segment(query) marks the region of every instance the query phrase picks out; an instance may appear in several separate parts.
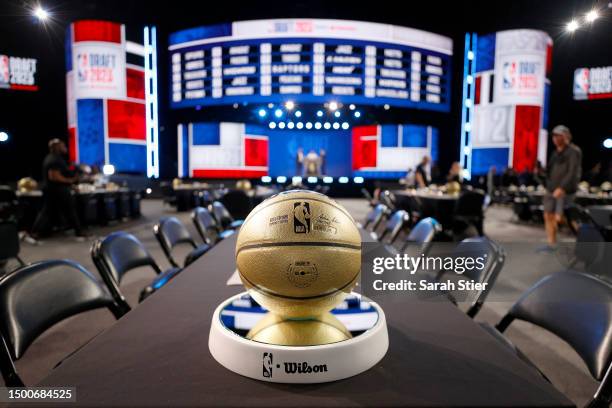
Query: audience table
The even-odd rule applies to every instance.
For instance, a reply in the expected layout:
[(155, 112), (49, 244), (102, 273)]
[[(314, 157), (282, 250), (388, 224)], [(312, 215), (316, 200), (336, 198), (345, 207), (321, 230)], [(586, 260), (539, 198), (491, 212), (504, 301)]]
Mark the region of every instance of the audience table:
[(409, 212), (416, 211), (420, 213), (421, 217), (432, 217), (438, 221), (446, 228), (450, 228), (452, 221), (454, 211), (459, 195), (453, 195), (433, 192), (402, 190), (392, 191), (396, 198), (396, 203), (398, 207)]
[(420, 300), (402, 297), (398, 300), (378, 302), (385, 311), (389, 327), (390, 347), (384, 359), (369, 371), (348, 379), (325, 384), (305, 385), (274, 384), (245, 378), (227, 370), (215, 361), (208, 351), (208, 337), (213, 310), (225, 299), (244, 290), (241, 286), (229, 286), (225, 283), (235, 270), (234, 254), (236, 234), (220, 243), (164, 287), (54, 369), (38, 386), (76, 386), (77, 405), (100, 406), (258, 406), (262, 407), (313, 406), (319, 407), (352, 406), (574, 406), (571, 402), (505, 346), (495, 339), (449, 302)]

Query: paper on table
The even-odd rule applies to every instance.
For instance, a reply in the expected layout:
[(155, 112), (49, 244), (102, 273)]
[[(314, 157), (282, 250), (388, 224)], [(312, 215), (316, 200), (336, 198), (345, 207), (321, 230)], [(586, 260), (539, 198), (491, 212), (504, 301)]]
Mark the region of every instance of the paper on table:
[(226, 284), (229, 286), (236, 285), (242, 285), (242, 282), (240, 278), (237, 270), (235, 270), (228, 280)]

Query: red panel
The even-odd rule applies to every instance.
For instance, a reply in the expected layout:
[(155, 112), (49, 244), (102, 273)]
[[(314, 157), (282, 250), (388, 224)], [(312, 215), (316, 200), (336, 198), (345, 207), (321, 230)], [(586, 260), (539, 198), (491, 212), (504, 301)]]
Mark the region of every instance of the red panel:
[(550, 43), (547, 47), (546, 54), (546, 78), (550, 78), (552, 70), (552, 46)]
[(126, 72), (127, 92), (127, 96), (132, 98), (145, 99), (145, 80), (144, 71), (139, 70), (135, 69), (127, 68)]
[(514, 139), (513, 154), (513, 166), (516, 171), (521, 172), (526, 170), (531, 171), (534, 169), (537, 158), (538, 142), (540, 127), (540, 120), (541, 108), (536, 106), (520, 106), (516, 106)]
[(268, 139), (258, 138), (251, 138), (245, 137), (245, 150), (244, 152), (245, 156), (244, 160), (246, 166), (268, 166)]
[(39, 87), (36, 85), (27, 85), (11, 84), (10, 87), (10, 89), (18, 90), (31, 91), (38, 91)]
[(145, 105), (141, 103), (115, 100), (108, 99), (107, 104), (108, 132), (109, 138), (122, 138), (138, 140), (146, 140), (146, 127), (145, 118), (146, 116)]
[(194, 169), (192, 177), (199, 178), (256, 178), (267, 175), (268, 171), (266, 170), (258, 170), (236, 169)]
[(87, 41), (99, 41), (121, 43), (121, 24), (112, 22), (97, 20), (82, 20), (74, 23), (73, 22), (74, 42)]
[(476, 78), (475, 87), (475, 94), (474, 98), (475, 104), (479, 104), (480, 102), (481, 88), (482, 78), (481, 76), (477, 76)]
[(375, 124), (368, 126), (362, 126), (354, 127), (352, 133), (352, 170), (358, 170), (367, 167), (376, 167), (377, 161), (377, 140), (373, 138), (370, 140), (363, 140), (364, 137), (369, 136), (377, 136), (378, 128)]
[(68, 130), (68, 136), (69, 158), (70, 162), (78, 162), (78, 158), (76, 134), (76, 128), (71, 126)]
[(612, 98), (612, 93), (603, 93), (599, 94), (588, 94), (588, 99), (603, 99)]

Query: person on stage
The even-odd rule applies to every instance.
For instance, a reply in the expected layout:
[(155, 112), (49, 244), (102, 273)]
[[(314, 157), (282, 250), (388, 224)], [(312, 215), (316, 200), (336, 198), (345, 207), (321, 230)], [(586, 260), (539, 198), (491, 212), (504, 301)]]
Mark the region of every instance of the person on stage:
[(75, 200), (71, 192), (71, 185), (77, 181), (78, 177), (70, 171), (67, 163), (64, 157), (67, 153), (67, 149), (66, 144), (61, 140), (56, 138), (49, 141), (48, 146), (50, 151), (43, 161), (42, 170), (42, 174), (43, 206), (32, 228), (32, 236), (37, 239), (42, 234), (48, 233), (52, 226), (59, 225), (62, 218), (63, 217), (74, 230), (78, 240), (83, 241), (86, 236), (83, 232), (77, 214)]
[(301, 175), (303, 174), (304, 156), (303, 149), (302, 147), (298, 147), (296, 155), (295, 164), (296, 166), (295, 171), (295, 175)]
[(463, 170), (459, 162), (453, 162), (450, 168), (449, 172), (447, 176), (447, 182), (457, 182), (461, 184), (463, 183)]
[(415, 183), (417, 188), (424, 188), (428, 187), (431, 182), (431, 178), (428, 166), (430, 162), (430, 158), (424, 155), (420, 163), (416, 168), (415, 173)]
[(548, 245), (544, 250), (554, 250), (557, 242), (557, 235), (558, 225), (562, 219), (565, 207), (573, 202), (574, 196), (581, 178), (582, 152), (580, 148), (571, 142), (572, 136), (570, 130), (566, 126), (558, 125), (552, 130), (552, 139), (555, 149), (548, 160), (546, 176), (546, 194), (543, 198), (544, 216)]

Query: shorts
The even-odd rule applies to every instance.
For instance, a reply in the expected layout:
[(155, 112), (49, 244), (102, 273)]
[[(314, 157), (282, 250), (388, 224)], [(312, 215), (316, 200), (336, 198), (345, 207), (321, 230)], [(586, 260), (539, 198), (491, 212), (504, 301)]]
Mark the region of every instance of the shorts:
[(542, 201), (543, 207), (544, 212), (549, 213), (554, 213), (559, 215), (563, 214), (565, 207), (573, 203), (574, 197), (573, 195), (566, 195), (560, 198), (553, 197), (551, 193), (546, 193), (543, 197)]

